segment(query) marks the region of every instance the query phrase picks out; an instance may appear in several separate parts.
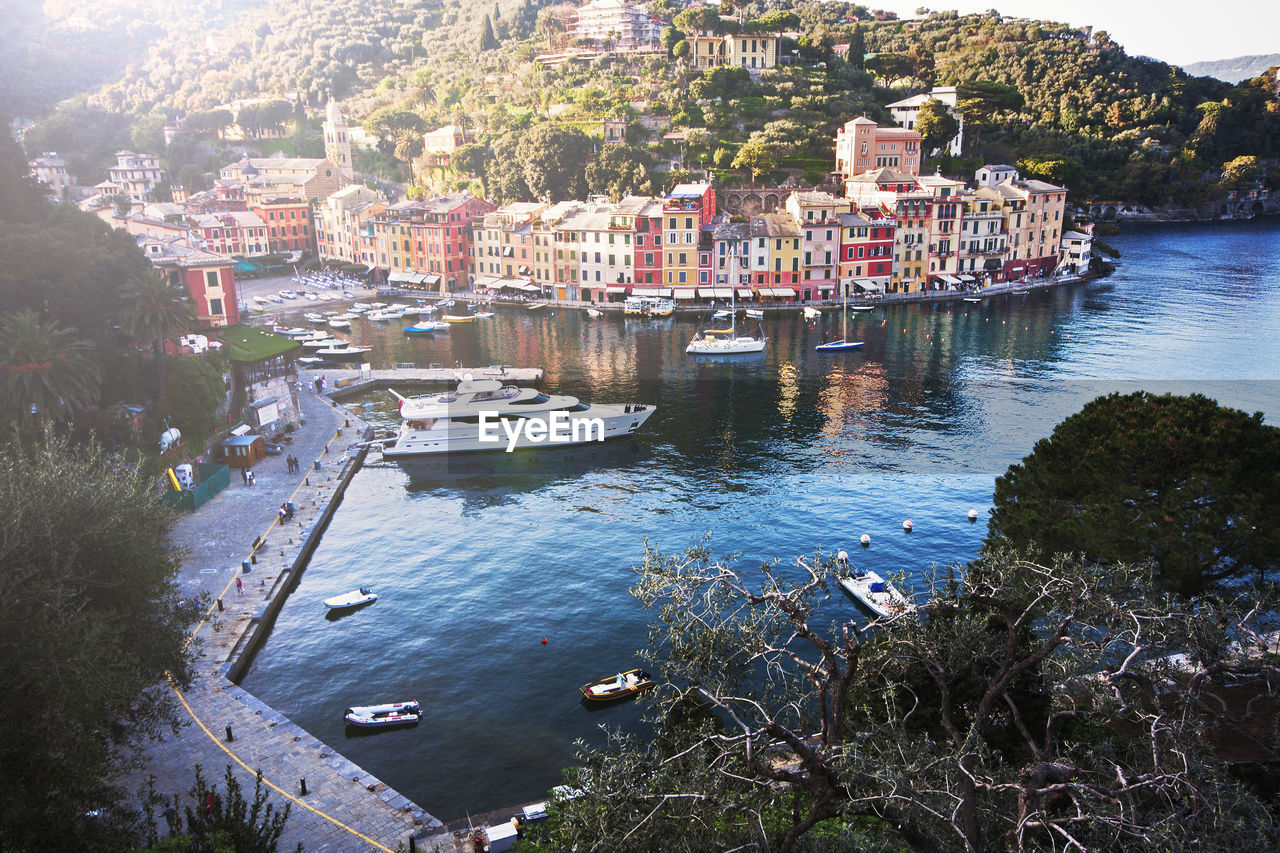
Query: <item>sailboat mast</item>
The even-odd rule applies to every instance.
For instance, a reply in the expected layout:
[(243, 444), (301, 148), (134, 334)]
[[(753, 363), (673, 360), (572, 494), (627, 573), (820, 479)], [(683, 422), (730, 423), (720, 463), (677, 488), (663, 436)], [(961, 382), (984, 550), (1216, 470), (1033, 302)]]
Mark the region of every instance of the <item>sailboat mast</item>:
[(847, 295), (848, 285), (846, 282), (842, 287), (842, 341), (847, 342), (848, 338), (847, 331)]

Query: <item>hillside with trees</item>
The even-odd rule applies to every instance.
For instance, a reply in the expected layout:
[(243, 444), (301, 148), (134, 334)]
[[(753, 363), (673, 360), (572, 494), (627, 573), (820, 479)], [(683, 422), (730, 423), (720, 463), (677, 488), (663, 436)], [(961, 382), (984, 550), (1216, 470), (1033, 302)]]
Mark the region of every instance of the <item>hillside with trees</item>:
[[(1190, 205), (1269, 181), (1280, 145), (1280, 107), (1265, 76), (1235, 86), (1127, 53), (1104, 33), (999, 15), (938, 13), (907, 22), (857, 4), (786, 0), (725, 5), (726, 17), (672, 0), (650, 3), (651, 12), (673, 23), (658, 55), (609, 55), (547, 67), (533, 57), (564, 41), (559, 7), (529, 0), (500, 0), (492, 5), (436, 0), (412, 6), (314, 0), (302, 5), (272, 0), (245, 8), (215, 32), (193, 30), (161, 41), (113, 82), (57, 112), (73, 142), (57, 148), (79, 165), (100, 164), (110, 139), (155, 151), (161, 125), (180, 119), (212, 139), (229, 119), (217, 106), (263, 96), (295, 103), (295, 113), (277, 124), (287, 138), (273, 145), (312, 157), (319, 150), (314, 117), (332, 94), (382, 142), (376, 152), (362, 154), (357, 165), (365, 175), (416, 185), (415, 193), (466, 187), (505, 202), (529, 197), (529, 184), (487, 174), (503, 146), (533, 126), (554, 121), (569, 135), (597, 136), (603, 118), (627, 118), (630, 148), (619, 166), (659, 188), (703, 170), (724, 183), (775, 182), (789, 176), (817, 183), (832, 169), (834, 130), (858, 114), (889, 123), (886, 104), (941, 84), (960, 86), (967, 144), (960, 158), (944, 156), (927, 166), (963, 178), (983, 162), (1013, 162), (1026, 174), (1066, 185), (1076, 198), (1117, 199), (1155, 205)], [(785, 65), (754, 80), (744, 69), (690, 67), (688, 35), (695, 31), (780, 33)], [(462, 159), (468, 169), (421, 162), (422, 133), (447, 123), (476, 130), (478, 148)], [(586, 189), (617, 194), (645, 183), (631, 178), (615, 179), (599, 164)], [(186, 185), (209, 163), (180, 145), (171, 173), (187, 168)], [(104, 127), (83, 144), (99, 147), (95, 157), (76, 160), (75, 128)], [(933, 115), (933, 137), (945, 136), (945, 116)], [(666, 120), (680, 139), (654, 132)]]
[[(1025, 173), (1068, 185), (1080, 197), (1118, 198), (1152, 204), (1191, 204), (1204, 200), (1206, 194), (1233, 189), (1228, 166), (1243, 156), (1273, 161), (1280, 152), (1280, 109), (1265, 78), (1234, 86), (1212, 78), (1191, 76), (1177, 68), (1151, 59), (1130, 56), (1103, 31), (1090, 33), (1061, 24), (1005, 18), (995, 14), (958, 16), (953, 13), (935, 13), (921, 21), (869, 24), (866, 43), (875, 56), (867, 63), (885, 78), (908, 79), (913, 89), (931, 84), (959, 86), (971, 152), (979, 159), (1017, 160)], [(1011, 97), (991, 98), (1001, 92)]]

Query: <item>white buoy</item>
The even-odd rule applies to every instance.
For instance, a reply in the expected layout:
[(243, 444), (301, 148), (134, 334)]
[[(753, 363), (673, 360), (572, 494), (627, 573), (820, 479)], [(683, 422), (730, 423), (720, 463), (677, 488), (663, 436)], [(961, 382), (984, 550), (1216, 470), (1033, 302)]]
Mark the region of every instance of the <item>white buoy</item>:
[(862, 534), (860, 538), (860, 543), (865, 547), (869, 546), (871, 540), (869, 534)]
[(971, 522), (977, 520), (979, 513), (977, 509), (970, 509), (968, 512), (968, 518)]
[(910, 532), (913, 528), (913, 524), (911, 519), (904, 520), (902, 525), (904, 531)]

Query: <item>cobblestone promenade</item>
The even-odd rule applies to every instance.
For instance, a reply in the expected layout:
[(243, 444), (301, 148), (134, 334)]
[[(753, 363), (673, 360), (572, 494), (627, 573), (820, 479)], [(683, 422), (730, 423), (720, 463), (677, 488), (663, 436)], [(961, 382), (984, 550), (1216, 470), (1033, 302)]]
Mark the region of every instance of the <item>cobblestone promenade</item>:
[[(194, 633), (201, 645), (195, 683), (178, 695), (190, 721), (179, 734), (146, 746), (147, 769), (122, 781), (135, 792), (154, 774), (159, 793), (185, 792), (193, 785), (195, 764), (201, 764), (207, 779), (220, 779), (227, 764), (232, 765), (247, 793), (252, 791), (254, 772), (261, 769), (275, 807), (293, 806), (280, 849), (291, 850), (300, 842), (306, 851), (408, 850), (411, 835), (419, 850), (455, 851), (454, 839), (436, 819), (225, 678), (227, 663), (246, 630), (255, 624), (270, 596), (279, 594), (300, 548), (336, 490), (344, 461), (357, 447), (362, 426), (307, 389), (300, 404), (308, 423), (295, 432), (286, 452), (301, 460), (301, 474), (288, 474), (285, 456), (269, 457), (255, 465), (256, 485), (243, 485), (239, 471), (233, 468), (230, 486), (215, 498), (177, 523), (173, 535), (174, 546), (186, 550), (180, 580), (185, 598), (205, 592), (223, 601), (223, 612), (214, 605)], [(277, 524), (280, 504), (292, 500), (297, 508), (293, 521)], [(257, 559), (246, 574), (240, 565), (252, 555)], [(243, 593), (236, 591), (236, 578), (242, 580)], [(264, 539), (255, 552), (255, 536)], [(300, 793), (303, 778), (308, 792)]]

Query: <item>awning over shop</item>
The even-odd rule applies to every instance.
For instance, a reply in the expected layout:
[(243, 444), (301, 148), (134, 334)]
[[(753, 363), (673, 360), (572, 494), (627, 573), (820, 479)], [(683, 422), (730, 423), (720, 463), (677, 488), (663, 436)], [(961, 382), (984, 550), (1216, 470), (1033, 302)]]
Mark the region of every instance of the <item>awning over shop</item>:
[(671, 288), (657, 288), (651, 292), (658, 296), (667, 297), (671, 297)]
[(705, 288), (699, 288), (699, 296), (703, 298), (733, 298), (733, 288)]
[(413, 272), (405, 270), (397, 270), (391, 272), (387, 280), (393, 283), (414, 283), (417, 277)]
[(883, 287), (872, 280), (868, 279), (858, 279), (853, 281), (854, 286), (858, 289), (864, 292), (873, 293), (881, 292)]
[(967, 274), (962, 274), (957, 277), (964, 283), (971, 283), (977, 280), (974, 276)]
[(529, 292), (540, 292), (541, 288), (540, 285), (528, 282), (523, 284), (519, 285), (519, 289)]
[(627, 288), (620, 286), (609, 286), (605, 288), (605, 294), (623, 294), (627, 292)]
[(795, 293), (794, 289), (789, 287), (781, 287), (767, 288), (761, 287), (758, 291), (760, 295), (772, 297), (794, 297)]
[(950, 275), (942, 274), (937, 277), (945, 283), (952, 285), (957, 285), (961, 283), (959, 279)]
[(416, 283), (433, 286), (440, 282), (440, 276), (432, 274), (420, 274)]
[(829, 283), (823, 283), (816, 286), (819, 292), (827, 292), (832, 290), (836, 285)]
[(696, 290), (693, 288), (674, 288), (672, 292), (673, 294), (673, 298), (679, 300), (690, 300), (696, 298)]
[(479, 275), (472, 278), (472, 283), (475, 289), (502, 289), (506, 285), (500, 277), (484, 275)]
[(740, 298), (753, 298), (754, 294), (752, 290), (748, 288), (737, 288), (737, 296)]

